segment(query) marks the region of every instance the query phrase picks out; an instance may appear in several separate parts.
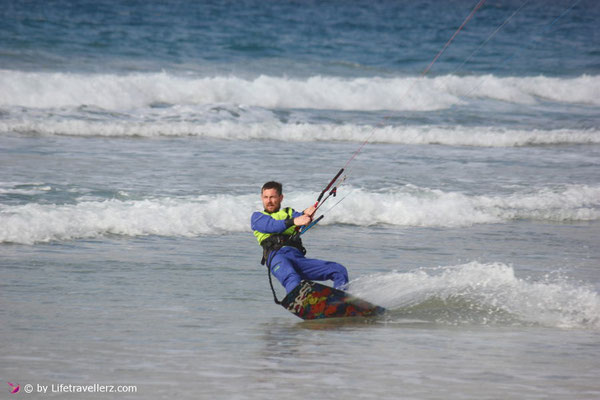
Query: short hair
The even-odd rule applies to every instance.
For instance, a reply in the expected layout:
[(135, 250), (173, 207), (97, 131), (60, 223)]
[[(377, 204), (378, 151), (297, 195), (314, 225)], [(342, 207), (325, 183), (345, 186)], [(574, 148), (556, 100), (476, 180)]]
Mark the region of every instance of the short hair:
[(282, 195), (283, 189), (282, 184), (278, 182), (274, 181), (268, 181), (270, 182), (266, 182), (262, 187), (261, 191), (261, 195), (264, 190), (269, 189), (276, 189), (278, 195)]

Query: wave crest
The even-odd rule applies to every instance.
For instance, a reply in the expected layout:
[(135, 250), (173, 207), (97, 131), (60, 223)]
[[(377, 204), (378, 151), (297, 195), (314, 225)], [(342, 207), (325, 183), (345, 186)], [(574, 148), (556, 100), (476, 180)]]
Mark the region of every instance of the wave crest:
[(191, 136), (230, 140), (272, 140), (305, 142), (318, 141), (339, 141), (364, 142), (368, 137), (370, 142), (417, 145), (437, 144), (451, 146), (500, 147), (511, 147), (568, 144), (600, 144), (600, 130), (592, 129), (557, 129), (551, 130), (535, 129), (531, 130), (489, 127), (441, 126), (424, 125), (420, 126), (395, 126), (377, 127), (348, 124), (341, 125), (298, 123), (283, 123), (269, 118), (264, 122), (248, 122), (226, 121), (210, 123), (187, 121), (98, 121), (75, 119), (55, 119), (49, 118), (37, 120), (8, 120), (0, 121), (0, 132), (16, 132), (28, 134), (82, 136), (80, 137), (178, 137)]
[(393, 272), (358, 278), (350, 283), (350, 291), (356, 296), (367, 299), (390, 310), (392, 320), (397, 318), (427, 322), (454, 324), (513, 324), (536, 325), (564, 328), (600, 329), (600, 296), (590, 288), (577, 286), (563, 278), (545, 278), (541, 281), (530, 281), (516, 277), (513, 267), (500, 263), (483, 264), (476, 262), (461, 265), (428, 269), (420, 269), (409, 272)]
[(182, 105), (193, 105), (227, 103), (279, 109), (363, 110), (426, 111), (446, 109), (462, 103), (467, 99), (489, 99), (519, 104), (532, 104), (540, 100), (545, 100), (568, 104), (600, 105), (600, 76), (584, 75), (572, 78), (536, 77), (499, 77), (491, 75), (462, 77), (451, 75), (428, 78), (407, 77), (389, 78), (378, 77), (350, 78), (315, 76), (304, 79), (263, 75), (252, 79), (233, 76), (206, 77), (168, 73), (102, 74), (85, 74), (50, 72), (31, 72), (0, 70), (0, 106), (8, 107), (49, 108), (72, 107), (90, 105), (109, 110), (125, 110), (161, 104)]
[[(19, 243), (28, 244), (116, 235), (136, 236), (145, 235), (176, 236), (187, 237), (249, 231), (250, 214), (261, 207), (257, 195), (217, 195), (188, 198), (155, 198), (136, 200), (81, 201), (74, 204), (46, 204), (0, 205), (0, 243)], [(476, 196), (407, 185), (401, 188), (377, 193), (347, 186), (343, 188), (349, 195), (339, 206), (331, 209), (320, 224), (327, 225), (340, 223), (367, 226), (382, 224), (401, 226), (452, 227), (470, 226), (475, 224), (502, 223), (518, 219), (531, 219), (545, 221), (600, 221), (600, 187), (574, 185), (559, 189), (544, 188), (532, 193), (519, 193), (506, 196)], [(317, 194), (292, 192), (287, 195), (290, 204), (311, 204)], [(15, 190), (10, 187), (4, 187), (6, 196)], [(39, 184), (47, 191), (50, 185)], [(232, 210), (223, 215), (222, 209)]]

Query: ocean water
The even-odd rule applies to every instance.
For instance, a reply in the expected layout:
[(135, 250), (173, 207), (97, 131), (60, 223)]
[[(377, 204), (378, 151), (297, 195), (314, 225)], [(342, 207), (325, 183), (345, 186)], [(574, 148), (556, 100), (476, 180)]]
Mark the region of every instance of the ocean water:
[[(340, 399), (598, 399), (600, 392), (600, 2), (589, 0), (486, 0), (432, 66), (432, 61), (479, 2), (475, 1), (169, 1), (2, 1), (0, 8), (0, 370), (2, 398), (261, 399), (275, 397)], [(303, 236), (310, 256), (338, 261), (350, 270), (349, 292), (389, 309), (381, 319), (303, 322), (273, 303), (261, 253), (250, 230), (250, 213), (260, 209), (260, 186), (273, 178), (284, 183), (285, 204), (300, 209), (311, 205), (336, 172), (349, 161), (343, 182), (321, 209), (325, 219)], [(69, 393), (64, 385), (130, 387), (127, 393)], [(21, 386), (16, 395), (6, 381)]]

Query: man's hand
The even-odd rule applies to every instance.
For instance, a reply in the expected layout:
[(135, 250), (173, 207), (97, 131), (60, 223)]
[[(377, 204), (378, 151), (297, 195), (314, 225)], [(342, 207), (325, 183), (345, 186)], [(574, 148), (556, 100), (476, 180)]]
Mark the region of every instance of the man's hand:
[(304, 215), (311, 217), (313, 216), (316, 210), (316, 208), (314, 205), (308, 208), (303, 211)]
[(316, 206), (311, 206), (303, 211), (303, 215), (294, 219), (294, 225), (298, 226), (302, 226), (307, 225), (312, 221), (312, 217), (316, 210)]
[(302, 226), (307, 225), (311, 222), (312, 218), (309, 215), (305, 214), (304, 215), (294, 218), (294, 225), (298, 226)]

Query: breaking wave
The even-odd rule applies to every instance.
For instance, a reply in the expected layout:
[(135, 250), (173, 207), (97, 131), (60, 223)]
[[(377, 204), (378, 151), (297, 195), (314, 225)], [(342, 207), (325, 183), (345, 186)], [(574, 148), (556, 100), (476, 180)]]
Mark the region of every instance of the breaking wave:
[(161, 104), (179, 105), (226, 104), (241, 104), (272, 109), (304, 109), (341, 110), (397, 110), (426, 111), (446, 109), (461, 103), (467, 99), (489, 99), (519, 104), (533, 104), (540, 101), (549, 101), (572, 104), (600, 105), (600, 76), (584, 75), (572, 78), (536, 77), (499, 77), (491, 75), (461, 77), (452, 75), (429, 78), (406, 77), (390, 78), (375, 77), (361, 78), (350, 78), (315, 76), (304, 79), (263, 75), (252, 79), (230, 76), (205, 77), (170, 73), (86, 74), (55, 72), (26, 72), (0, 69), (0, 107), (12, 106), (34, 108), (78, 107), (84, 105), (119, 111)]
[(419, 145), (430, 144), (438, 144), (451, 146), (510, 147), (565, 144), (600, 144), (600, 129), (556, 129), (552, 130), (536, 129), (529, 130), (493, 127), (439, 126), (424, 125), (418, 126), (397, 126), (375, 127), (367, 125), (343, 124), (345, 125), (298, 123), (283, 123), (270, 118), (263, 122), (244, 122), (224, 121), (211, 123), (187, 121), (95, 121), (76, 119), (12, 120), (0, 120), (0, 132), (17, 132), (30, 134), (53, 135), (123, 137), (132, 137), (191, 136), (230, 140), (259, 140), (263, 139), (306, 142), (315, 141), (341, 141), (362, 142), (368, 138), (370, 142)]
[(452, 324), (517, 325), (533, 325), (564, 328), (600, 329), (600, 296), (591, 288), (576, 285), (559, 276), (553, 277), (547, 276), (538, 281), (516, 277), (513, 267), (500, 263), (485, 264), (473, 262), (461, 265), (416, 270), (408, 272), (394, 272), (362, 277), (352, 281), (349, 290), (355, 295), (385, 307), (390, 311), (390, 318), (392, 322), (397, 318), (410, 321)]
[[(249, 215), (260, 208), (260, 203), (255, 194), (242, 195), (213, 195), (179, 198), (152, 198), (137, 200), (112, 199), (108, 200), (81, 199), (73, 204), (53, 204), (31, 203), (20, 205), (0, 205), (0, 243), (16, 243), (29, 244), (116, 235), (135, 236), (151, 235), (188, 237), (249, 231)], [(372, 192), (347, 186), (343, 189), (349, 194), (342, 203), (329, 211), (321, 224), (353, 224), (368, 226), (383, 224), (401, 226), (452, 227), (470, 226), (476, 224), (503, 223), (518, 219), (528, 219), (555, 222), (600, 220), (600, 187), (577, 185), (559, 188), (546, 188), (531, 192), (508, 195), (471, 195), (406, 185), (400, 188), (383, 192)], [(6, 196), (13, 194), (42, 196), (51, 190), (50, 186), (41, 183), (34, 187), (6, 186), (2, 189)], [(286, 197), (291, 204), (311, 204), (316, 193), (289, 192)], [(223, 215), (222, 209), (232, 210)]]

